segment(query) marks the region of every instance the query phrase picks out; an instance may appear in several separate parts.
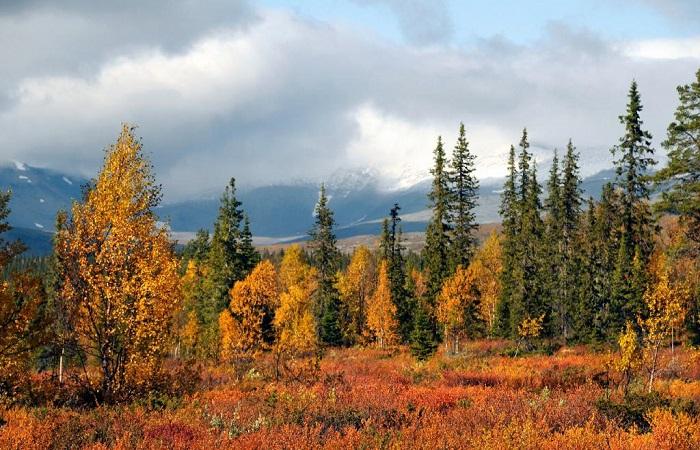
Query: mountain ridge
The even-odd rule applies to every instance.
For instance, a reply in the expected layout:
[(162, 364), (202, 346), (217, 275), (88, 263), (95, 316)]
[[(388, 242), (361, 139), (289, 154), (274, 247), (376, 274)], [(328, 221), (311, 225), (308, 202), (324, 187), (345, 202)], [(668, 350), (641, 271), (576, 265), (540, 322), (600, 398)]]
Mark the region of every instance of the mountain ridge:
[[(401, 206), (402, 226), (405, 232), (422, 232), (430, 215), (427, 196), (431, 180), (422, 180), (408, 187), (388, 190), (381, 186), (376, 169), (368, 169), (338, 171), (325, 183), (337, 224), (336, 231), (339, 238), (380, 234), (382, 220), (395, 202)], [(32, 243), (32, 250), (40, 252), (46, 250), (53, 228), (56, 212), (60, 209), (69, 209), (73, 199), (81, 198), (81, 188), (88, 180), (48, 169), (38, 168), (17, 162), (0, 167), (0, 189), (12, 189), (10, 224), (16, 229), (16, 233)], [(313, 224), (313, 213), (318, 197), (319, 182), (296, 180), (291, 182), (257, 187), (240, 187), (237, 195), (251, 221), (251, 229), (259, 242), (271, 243), (304, 239)], [(168, 222), (173, 234), (182, 243), (196, 231), (202, 228), (211, 230), (218, 212), (219, 200), (217, 196), (213, 198), (199, 198), (161, 204), (155, 211), (161, 220)], [(481, 181), (476, 215), (478, 223), (495, 223), (500, 221), (498, 210), (503, 179), (489, 178)], [(614, 172), (610, 169), (585, 178), (581, 189), (588, 195), (598, 197), (604, 183), (614, 177)]]

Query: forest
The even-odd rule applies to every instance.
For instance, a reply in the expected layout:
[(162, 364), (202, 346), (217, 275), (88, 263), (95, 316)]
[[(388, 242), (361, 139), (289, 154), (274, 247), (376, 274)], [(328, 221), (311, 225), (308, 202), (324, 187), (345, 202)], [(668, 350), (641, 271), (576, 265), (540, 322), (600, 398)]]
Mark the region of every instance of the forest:
[[(162, 192), (133, 126), (124, 124), (115, 143), (106, 150), (103, 167), (69, 211), (57, 212), (51, 257), (24, 259), (22, 242), (0, 241), (0, 448), (92, 449), (219, 448), (601, 448), (700, 449), (700, 69), (692, 83), (678, 87), (678, 104), (662, 144), (668, 159), (663, 167), (642, 120), (643, 104), (637, 83), (632, 81), (620, 120), (620, 140), (611, 148), (617, 175), (596, 199), (582, 195), (578, 152), (572, 140), (553, 159), (547, 175), (539, 174), (527, 129), (509, 151), (500, 207), (501, 227), (480, 239), (474, 211), (479, 201), (475, 158), (463, 123), (451, 152), (440, 136), (433, 151), (432, 186), (426, 202), (432, 211), (421, 253), (404, 249), (399, 203), (388, 209), (375, 247), (357, 246), (350, 255), (338, 251), (332, 202), (321, 184), (314, 223), (307, 240), (275, 251), (255, 247), (244, 205), (237, 199), (235, 178), (225, 187), (213, 231), (201, 230), (184, 247), (178, 248), (154, 212)], [(9, 230), (9, 191), (0, 194), (0, 235)]]

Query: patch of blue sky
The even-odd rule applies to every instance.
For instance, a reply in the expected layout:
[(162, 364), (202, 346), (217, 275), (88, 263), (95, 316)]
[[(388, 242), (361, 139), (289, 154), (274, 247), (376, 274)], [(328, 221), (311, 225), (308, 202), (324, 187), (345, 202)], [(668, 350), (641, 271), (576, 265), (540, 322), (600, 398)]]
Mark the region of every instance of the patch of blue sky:
[[(554, 23), (563, 24), (574, 29), (587, 29), (602, 37), (617, 40), (630, 40), (685, 37), (697, 35), (696, 24), (674, 20), (640, 0), (448, 0), (444, 2), (434, 1), (436, 7), (447, 7), (453, 26), (451, 44), (466, 45), (475, 40), (499, 36), (517, 44), (526, 44), (542, 37), (546, 32), (548, 24)], [(386, 39), (397, 42), (404, 41), (395, 13), (383, 1), (323, 0), (260, 0), (262, 6), (287, 9), (301, 16), (333, 24), (349, 25), (360, 30), (370, 30)], [(406, 7), (410, 7), (411, 0), (407, 0)]]

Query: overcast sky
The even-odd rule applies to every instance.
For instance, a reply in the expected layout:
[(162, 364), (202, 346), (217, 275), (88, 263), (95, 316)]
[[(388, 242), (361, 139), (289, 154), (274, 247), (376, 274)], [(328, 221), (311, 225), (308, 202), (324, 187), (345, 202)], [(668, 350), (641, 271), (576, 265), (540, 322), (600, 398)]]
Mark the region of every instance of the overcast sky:
[(298, 179), (325, 179), (338, 169), (371, 167), (385, 175), (386, 183), (427, 170), (438, 134), (452, 147), (460, 121), (464, 121), (481, 177), (503, 175), (506, 150), (527, 126), (539, 163), (546, 165), (555, 147), (563, 148), (570, 136), (581, 152), (584, 174), (610, 166), (609, 149), (623, 132), (616, 117), (623, 113), (630, 80), (638, 79), (644, 105), (643, 118), (658, 148), (676, 104), (675, 86), (689, 82), (700, 65), (700, 2), (696, 0), (495, 0), (491, 1), (409, 0), (202, 1), (194, 0), (123, 1), (69, 0), (60, 2), (0, 0), (0, 158), (93, 177), (102, 160), (104, 148), (116, 139), (121, 122), (134, 123), (164, 187), (166, 202), (219, 192), (231, 175), (248, 186)]

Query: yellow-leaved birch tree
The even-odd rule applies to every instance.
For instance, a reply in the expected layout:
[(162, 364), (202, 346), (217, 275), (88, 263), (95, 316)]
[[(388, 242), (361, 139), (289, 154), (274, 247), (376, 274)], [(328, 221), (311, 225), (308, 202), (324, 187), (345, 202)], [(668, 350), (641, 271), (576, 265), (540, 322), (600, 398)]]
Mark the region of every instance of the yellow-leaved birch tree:
[(151, 164), (143, 155), (140, 141), (134, 135), (132, 126), (124, 125), (116, 143), (107, 150), (102, 170), (85, 191), (82, 201), (73, 203), (71, 218), (62, 222), (55, 239), (55, 249), (61, 287), (58, 297), (66, 313), (74, 339), (87, 359), (83, 363), (87, 365), (94, 361), (99, 368), (99, 377), (89, 376), (93, 372), (85, 369), (82, 379), (95, 395), (95, 399), (110, 402), (124, 399), (137, 388), (154, 380), (166, 351), (174, 313), (178, 305), (179, 291), (178, 263), (174, 256), (167, 229), (159, 225), (153, 210), (161, 200), (160, 187), (155, 182)]

